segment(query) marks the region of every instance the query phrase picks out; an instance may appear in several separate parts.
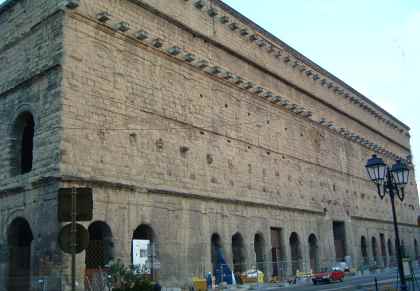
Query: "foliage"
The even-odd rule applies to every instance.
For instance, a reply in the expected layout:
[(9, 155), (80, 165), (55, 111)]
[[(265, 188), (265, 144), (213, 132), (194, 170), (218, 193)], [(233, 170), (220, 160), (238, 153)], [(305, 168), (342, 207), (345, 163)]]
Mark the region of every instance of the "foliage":
[(111, 290), (118, 291), (153, 291), (154, 283), (145, 275), (140, 273), (137, 268), (131, 268), (124, 265), (121, 260), (117, 259), (119, 260), (110, 263), (109, 268), (109, 275), (110, 285), (114, 288)]

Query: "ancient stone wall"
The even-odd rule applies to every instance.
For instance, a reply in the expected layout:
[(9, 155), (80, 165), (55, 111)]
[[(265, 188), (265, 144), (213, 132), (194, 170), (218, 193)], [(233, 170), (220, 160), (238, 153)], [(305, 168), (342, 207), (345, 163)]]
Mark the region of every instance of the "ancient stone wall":
[[(41, 261), (68, 274), (68, 257), (57, 252), (55, 241), (57, 230), (55, 192), (61, 186), (86, 186), (94, 188), (94, 220), (111, 226), (114, 256), (131, 264), (131, 241), (136, 228), (143, 224), (152, 228), (156, 247), (156, 259), (159, 263), (158, 276), (167, 287), (186, 286), (192, 277), (211, 270), (211, 236), (216, 233), (220, 236), (228, 264), (233, 264), (232, 237), (239, 232), (244, 239), (247, 268), (255, 264), (254, 238), (257, 233), (264, 239), (264, 260), (271, 261), (271, 228), (281, 228), (285, 257), (289, 274), (291, 269), (289, 237), (295, 232), (300, 242), (301, 261), (309, 262), (309, 237), (313, 233), (318, 241), (320, 259), (326, 264), (335, 259), (333, 222), (344, 222), (346, 255), (352, 256), (356, 264), (360, 263), (360, 238), (365, 235), (369, 243), (372, 237), (393, 238), (388, 199), (381, 202), (364, 172), (364, 164), (374, 151), (388, 160), (409, 155), (409, 128), (336, 78), (218, 1), (209, 8), (206, 1), (175, 1), (82, 0), (75, 10), (65, 10), (62, 1), (9, 1), (0, 14), (0, 32), (6, 41), (0, 49), (0, 109), (1, 135), (0, 144), (1, 187), (0, 244), (7, 243), (7, 227), (15, 216), (23, 216), (29, 222), (35, 238), (32, 273), (41, 273)], [(12, 122), (24, 111), (30, 111), (35, 121), (33, 171), (22, 175), (13, 175), (13, 155)], [(416, 185), (413, 177), (406, 189), (406, 201), (397, 205), (404, 240), (410, 251), (418, 232), (414, 226), (419, 208)], [(78, 256), (78, 274), (85, 276), (85, 253)], [(271, 275), (274, 267), (266, 265), (266, 274)], [(3, 263), (3, 275), (8, 272)], [(308, 270), (309, 264), (299, 267)]]
[[(56, 240), (58, 225), (56, 218), (56, 198), (57, 184), (45, 177), (58, 175), (60, 155), (60, 123), (62, 75), (60, 66), (63, 54), (63, 19), (64, 11), (59, 9), (58, 1), (28, 1), (6, 1), (0, 10), (0, 178), (0, 247), (2, 254), (0, 265), (0, 290), (7, 285), (7, 280), (9, 256), (12, 256), (8, 244), (10, 240), (10, 228), (15, 219), (24, 218), (28, 223), (32, 236), (30, 249), (31, 275), (36, 276), (48, 274), (61, 264), (61, 254), (57, 251)], [(20, 147), (19, 141), (16, 137), (17, 122), (24, 113), (33, 118), (34, 126), (32, 170), (22, 175), (15, 161), (20, 153), (16, 149)], [(27, 279), (17, 278), (23, 282)]]

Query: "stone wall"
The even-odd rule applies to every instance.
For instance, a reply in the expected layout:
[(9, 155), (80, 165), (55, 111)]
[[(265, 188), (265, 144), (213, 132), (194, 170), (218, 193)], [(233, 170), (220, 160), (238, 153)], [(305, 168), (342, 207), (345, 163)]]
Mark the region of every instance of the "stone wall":
[[(59, 185), (53, 181), (45, 178), (59, 174), (60, 146), (61, 94), (62, 80), (61, 65), (63, 54), (63, 19), (64, 11), (60, 9), (59, 1), (7, 1), (0, 8), (0, 167), (0, 246), (3, 256), (0, 263), (0, 290), (7, 284), (6, 277), (8, 273), (8, 258), (7, 253), (8, 229), (14, 220), (21, 217), (27, 221), (33, 236), (31, 247), (31, 272), (33, 276), (46, 275), (58, 270), (62, 262), (61, 253), (57, 251), (56, 240), (59, 225), (56, 219), (56, 192)], [(22, 175), (15, 173), (14, 157), (17, 145), (14, 137), (15, 123), (19, 115), (28, 111), (34, 118), (34, 146), (32, 171)]]
[[(271, 261), (270, 228), (282, 228), (286, 257), (290, 261), (289, 237), (295, 231), (299, 236), (303, 261), (309, 261), (309, 236), (314, 233), (319, 242), (319, 254), (322, 260), (335, 260), (332, 221), (342, 221), (345, 225), (347, 254), (353, 257), (356, 265), (360, 260), (360, 236), (392, 238), (392, 226), (388, 199), (381, 202), (364, 172), (364, 163), (373, 152), (383, 153), (388, 161), (398, 156), (405, 157), (409, 154), (409, 135), (407, 127), (343, 83), (218, 1), (213, 2), (217, 15), (191, 1), (82, 0), (76, 10), (63, 10), (63, 1), (22, 1), (0, 8), (0, 33), (6, 41), (0, 50), (0, 166), (4, 169), (0, 173), (0, 245), (7, 243), (7, 227), (15, 217), (22, 216), (29, 222), (33, 233), (33, 274), (50, 273), (53, 265), (57, 272), (69, 273), (69, 258), (56, 250), (55, 239), (59, 225), (56, 221), (56, 190), (64, 186), (86, 186), (94, 188), (94, 221), (102, 221), (109, 225), (113, 234), (115, 256), (130, 264), (132, 232), (140, 225), (149, 225), (153, 230), (158, 248), (159, 276), (165, 286), (186, 286), (192, 277), (211, 270), (210, 241), (212, 234), (219, 233), (227, 260), (232, 263), (232, 236), (239, 232), (244, 239), (248, 266), (255, 262), (254, 237), (258, 232), (265, 240), (265, 259)], [(10, 162), (13, 154), (12, 123), (22, 111), (30, 111), (35, 118), (34, 167), (30, 173), (13, 177)], [(416, 184), (413, 177), (406, 189), (407, 199), (396, 206), (407, 246), (412, 245), (415, 237), (419, 238), (415, 224), (419, 208)], [(85, 275), (85, 257), (82, 253), (78, 258), (78, 274)], [(96, 16), (105, 10), (111, 14), (110, 21)], [(230, 22), (223, 24), (220, 16), (229, 15)], [(146, 39), (140, 40), (139, 30), (147, 32)], [(278, 103), (274, 96), (279, 96), (289, 104)], [(50, 269), (40, 266), (44, 260)], [(256, 34), (259, 38), (251, 40), (250, 35)]]
[[(94, 181), (108, 186), (94, 187), (96, 220), (106, 221), (114, 232), (116, 254), (129, 264), (133, 231), (142, 223), (151, 226), (156, 233), (159, 246), (160, 277), (167, 286), (182, 285), (189, 281), (192, 274), (210, 270), (210, 237), (217, 232), (222, 238), (227, 258), (231, 262), (231, 237), (237, 232), (241, 233), (246, 243), (249, 263), (254, 260), (253, 239), (256, 233), (262, 233), (267, 245), (267, 260), (271, 260), (270, 247), (270, 227), (283, 228), (287, 257), (290, 261), (289, 235), (296, 231), (301, 241), (303, 258), (308, 261), (308, 236), (314, 232), (320, 243), (321, 259), (335, 258), (332, 221), (345, 221), (347, 253), (359, 264), (361, 233), (378, 236), (383, 230), (388, 236), (391, 231), (389, 201), (381, 201), (364, 173), (364, 164), (373, 151), (356, 140), (351, 140), (334, 128), (344, 127), (380, 144), (400, 156), (407, 156), (408, 137), (382, 121), (362, 112), (361, 107), (347, 107), (344, 115), (333, 93), (282, 63), (277, 64), (270, 55), (264, 55), (221, 28), (205, 14), (197, 14), (196, 8), (184, 8), (190, 1), (174, 1), (167, 5), (158, 1), (149, 3), (159, 11), (128, 1), (82, 1), (80, 8), (67, 15), (65, 22), (64, 109), (63, 117), (64, 133), (62, 175), (78, 177), (87, 183)], [(271, 103), (254, 92), (236, 84), (224, 75), (227, 70), (284, 97), (314, 113), (309, 117)], [(413, 178), (407, 189), (407, 200), (398, 209), (400, 220), (412, 230), (418, 207), (416, 186)], [(104, 11), (111, 13), (110, 20), (101, 25), (96, 15)], [(120, 184), (137, 189), (130, 192), (113, 189), (111, 185)], [(148, 31), (148, 38), (142, 41), (136, 39), (136, 31)], [(335, 126), (327, 127), (318, 121), (322, 118), (334, 121)], [(201, 60), (209, 60), (209, 67), (203, 69), (196, 63)], [(405, 238), (411, 241), (416, 234), (407, 232)], [(186, 61), (189, 53), (193, 54), (194, 61)], [(130, 29), (125, 31), (123, 22), (128, 22)], [(174, 16), (172, 20), (160, 12)]]

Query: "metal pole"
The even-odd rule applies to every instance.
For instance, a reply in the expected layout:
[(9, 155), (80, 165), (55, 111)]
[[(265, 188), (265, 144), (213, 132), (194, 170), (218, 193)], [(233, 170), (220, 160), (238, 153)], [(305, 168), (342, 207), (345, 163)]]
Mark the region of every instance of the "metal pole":
[(77, 190), (74, 186), (72, 189), (72, 212), (71, 233), (71, 277), (72, 291), (76, 291), (76, 277), (75, 279), (76, 273), (76, 221), (77, 209), (76, 200)]
[(387, 173), (387, 180), (386, 187), (388, 188), (391, 202), (393, 218), (393, 222), (396, 242), (396, 249), (398, 264), (398, 268), (400, 279), (401, 285), (400, 290), (403, 291), (408, 291), (405, 278), (403, 270), (402, 258), (401, 254), (400, 243), (399, 232), (397, 223), (397, 219), (395, 207), (395, 196), (392, 183), (391, 178), (390, 170), (388, 168)]

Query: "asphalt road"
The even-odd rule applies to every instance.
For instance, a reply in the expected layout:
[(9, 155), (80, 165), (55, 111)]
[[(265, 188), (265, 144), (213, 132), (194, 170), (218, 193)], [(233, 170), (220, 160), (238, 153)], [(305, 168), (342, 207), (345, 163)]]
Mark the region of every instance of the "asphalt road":
[[(263, 290), (272, 291), (276, 290), (283, 291), (288, 290), (311, 291), (319, 290), (328, 291), (339, 291), (362, 290), (375, 290), (375, 277), (378, 279), (379, 290), (384, 290), (385, 287), (391, 287), (395, 288), (397, 285), (397, 280), (398, 274), (396, 270), (391, 271), (383, 272), (378, 274), (363, 276), (354, 276), (345, 278), (344, 282), (338, 282), (321, 284), (315, 285), (311, 284), (301, 285), (296, 285), (288, 287), (278, 287), (260, 288)], [(417, 282), (415, 289), (410, 288), (409, 291), (420, 291), (420, 282)], [(420, 279), (420, 270), (417, 270), (416, 277)]]

